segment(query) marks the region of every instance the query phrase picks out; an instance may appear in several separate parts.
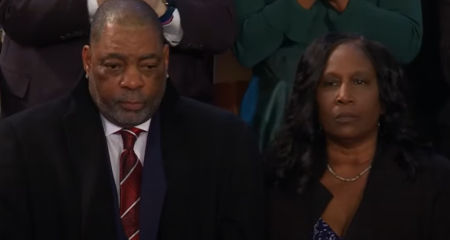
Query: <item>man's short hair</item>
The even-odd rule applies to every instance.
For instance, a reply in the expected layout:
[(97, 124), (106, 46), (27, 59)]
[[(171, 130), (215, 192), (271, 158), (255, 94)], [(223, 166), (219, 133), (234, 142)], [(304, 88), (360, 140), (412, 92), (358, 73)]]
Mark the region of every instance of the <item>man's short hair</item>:
[(156, 32), (161, 44), (164, 44), (164, 39), (162, 26), (156, 13), (147, 3), (141, 0), (107, 0), (98, 8), (91, 24), (90, 41), (91, 44), (97, 42), (101, 36), (106, 24), (117, 24), (121, 26), (139, 27), (150, 26)]

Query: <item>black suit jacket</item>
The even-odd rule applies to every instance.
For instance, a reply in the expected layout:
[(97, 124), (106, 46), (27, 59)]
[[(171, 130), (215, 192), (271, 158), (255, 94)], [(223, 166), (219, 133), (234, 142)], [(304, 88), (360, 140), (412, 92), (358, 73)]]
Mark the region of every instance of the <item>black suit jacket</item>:
[[(448, 160), (437, 156), (430, 156), (422, 161), (422, 167), (415, 180), (407, 180), (407, 172), (400, 168), (394, 160), (400, 155), (397, 147), (389, 147), (383, 154), (374, 161), (360, 205), (344, 237), (345, 240), (441, 240), (449, 240), (450, 232), (450, 166)], [(270, 192), (269, 211), (270, 215), (269, 240), (291, 240), (310, 239), (315, 224), (326, 208), (333, 196), (319, 181), (317, 177), (303, 194), (297, 194), (287, 191), (280, 187), (272, 187)], [(319, 172), (323, 173), (326, 168), (321, 168)]]
[[(3, 121), (0, 126), (0, 239), (17, 240), (46, 240), (50, 239), (81, 240), (116, 239), (114, 228), (113, 207), (113, 195), (110, 185), (110, 172), (107, 147), (99, 113), (90, 98), (85, 79), (68, 97), (25, 111)], [(169, 84), (160, 109), (161, 117), (161, 144), (167, 187), (159, 231), (159, 240), (214, 240), (260, 240), (262, 236), (262, 177), (258, 149), (250, 129), (235, 116), (207, 105), (178, 96)]]
[[(69, 93), (77, 83), (79, 74), (83, 71), (81, 57), (82, 46), (88, 43), (90, 25), (86, 0), (0, 0), (0, 24), (6, 33), (5, 39), (0, 57), (0, 66), (3, 75), (0, 79), (4, 114), (8, 116), (30, 107), (56, 99)], [(212, 102), (213, 66), (213, 55), (225, 52), (234, 42), (236, 34), (232, 0), (171, 0), (170, 2), (179, 10), (184, 35), (179, 45), (171, 48), (169, 72), (175, 86), (181, 95), (198, 99), (207, 102)]]

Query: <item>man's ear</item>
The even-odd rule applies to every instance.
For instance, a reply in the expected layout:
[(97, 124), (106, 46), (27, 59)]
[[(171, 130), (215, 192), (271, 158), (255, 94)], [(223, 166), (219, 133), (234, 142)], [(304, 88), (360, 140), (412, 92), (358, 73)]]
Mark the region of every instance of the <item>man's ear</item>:
[(91, 60), (92, 54), (91, 49), (89, 45), (85, 45), (82, 50), (82, 55), (83, 67), (86, 73), (87, 78), (88, 77), (91, 69)]
[(165, 44), (163, 50), (163, 54), (164, 60), (166, 67), (167, 69), (169, 65), (169, 53), (170, 55), (169, 45), (167, 44)]

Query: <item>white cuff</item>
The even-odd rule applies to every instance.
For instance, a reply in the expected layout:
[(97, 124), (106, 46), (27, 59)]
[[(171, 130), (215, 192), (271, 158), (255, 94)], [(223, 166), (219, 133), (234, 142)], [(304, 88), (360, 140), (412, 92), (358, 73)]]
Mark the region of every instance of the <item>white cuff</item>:
[(89, 17), (90, 21), (91, 23), (92, 21), (94, 16), (99, 6), (97, 0), (87, 0)]
[(176, 10), (173, 13), (173, 17), (172, 21), (168, 24), (163, 26), (164, 36), (168, 42), (171, 46), (177, 46), (180, 42), (183, 37), (184, 33), (181, 24), (181, 20), (180, 15), (178, 9), (174, 9)]

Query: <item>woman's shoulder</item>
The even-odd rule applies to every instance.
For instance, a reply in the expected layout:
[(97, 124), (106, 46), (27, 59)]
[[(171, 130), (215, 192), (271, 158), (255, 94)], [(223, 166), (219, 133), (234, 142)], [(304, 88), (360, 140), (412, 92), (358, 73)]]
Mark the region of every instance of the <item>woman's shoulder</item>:
[(431, 154), (422, 155), (418, 157), (418, 175), (430, 181), (430, 184), (435, 187), (438, 186), (443, 186), (440, 184), (443, 184), (450, 189), (450, 160), (443, 156), (436, 153), (429, 153)]
[(425, 154), (418, 156), (418, 162), (422, 171), (426, 171), (430, 173), (439, 173), (444, 174), (448, 173), (450, 176), (450, 160), (447, 158), (439, 154), (435, 153), (428, 153), (430, 154)]

